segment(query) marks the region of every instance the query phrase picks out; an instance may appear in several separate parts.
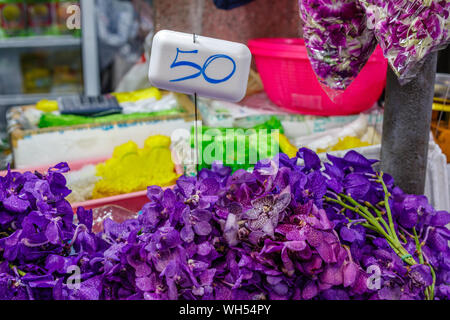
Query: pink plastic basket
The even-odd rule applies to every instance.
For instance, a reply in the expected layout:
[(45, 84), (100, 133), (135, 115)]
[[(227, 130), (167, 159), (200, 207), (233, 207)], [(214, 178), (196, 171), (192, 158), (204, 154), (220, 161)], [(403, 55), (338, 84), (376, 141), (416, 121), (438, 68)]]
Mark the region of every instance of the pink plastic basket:
[(309, 61), (303, 39), (277, 38), (266, 38), (249, 40), (249, 47), (253, 55), (266, 92), (269, 98), (280, 107), (288, 110), (306, 114), (329, 116), (334, 115), (345, 115), (358, 113), (369, 109), (379, 98), (386, 84), (387, 61), (382, 54), (381, 48), (377, 47), (367, 63), (356, 78), (344, 93), (335, 98), (333, 103), (326, 94), (320, 85), (313, 71)]

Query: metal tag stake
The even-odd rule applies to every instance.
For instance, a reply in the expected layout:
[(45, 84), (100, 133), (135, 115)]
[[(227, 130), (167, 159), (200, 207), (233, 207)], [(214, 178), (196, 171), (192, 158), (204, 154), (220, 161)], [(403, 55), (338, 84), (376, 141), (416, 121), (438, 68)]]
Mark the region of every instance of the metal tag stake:
[(193, 156), (194, 150), (191, 150), (191, 166), (194, 158), (196, 158), (196, 169), (192, 168), (191, 172), (197, 170), (197, 179), (200, 172), (202, 157), (202, 149), (199, 145), (202, 141), (198, 131), (201, 126), (198, 122), (200, 117), (198, 109), (198, 96), (222, 101), (237, 102), (242, 100), (246, 94), (250, 70), (251, 58), (251, 53), (248, 47), (241, 43), (205, 37), (201, 37), (201, 42), (197, 41), (198, 36), (194, 33), (185, 33), (168, 30), (161, 30), (154, 35), (152, 43), (152, 52), (150, 60), (148, 77), (151, 85), (160, 89), (194, 95), (195, 113), (195, 140), (191, 138), (196, 144), (195, 149), (197, 156)]
[[(195, 114), (195, 123), (194, 128), (195, 128), (194, 132), (195, 136), (195, 146), (196, 158), (195, 156), (196, 162), (196, 176), (198, 181), (199, 179), (199, 162), (200, 160), (198, 140), (198, 107), (197, 94), (198, 93), (194, 92), (194, 96)], [(194, 32), (193, 37), (193, 42), (195, 45), (196, 41), (196, 36)]]

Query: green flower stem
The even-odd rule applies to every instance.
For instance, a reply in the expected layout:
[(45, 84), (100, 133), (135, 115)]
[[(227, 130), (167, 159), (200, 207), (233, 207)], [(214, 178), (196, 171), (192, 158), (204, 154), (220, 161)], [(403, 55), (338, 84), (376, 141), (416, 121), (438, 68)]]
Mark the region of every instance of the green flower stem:
[(427, 263), (427, 264), (430, 268), (432, 276), (433, 282), (431, 286), (429, 287), (428, 287), (430, 292), (429, 295), (428, 300), (434, 300), (435, 287), (436, 279), (436, 275), (434, 269), (430, 263)]
[(352, 211), (356, 213), (358, 213), (356, 208), (350, 206), (345, 203), (341, 200), (335, 199), (325, 196), (324, 199), (328, 202), (333, 202), (339, 204), (344, 208)]
[(391, 231), (392, 236), (396, 238), (396, 239), (400, 244), (400, 242), (396, 233), (393, 221), (391, 209), (389, 205), (389, 198), (390, 194), (389, 193), (386, 185), (383, 179), (383, 174), (382, 172), (378, 175), (378, 181), (382, 186), (385, 196), (384, 203), (386, 211), (388, 218), (389, 224)]
[(369, 201), (365, 201), (364, 204), (365, 205), (369, 208), (371, 209), (379, 215), (382, 216), (384, 213), (379, 209), (375, 206), (370, 203)]
[[(341, 206), (358, 214), (369, 222), (366, 225), (372, 226), (369, 229), (379, 233), (385, 237), (392, 247), (393, 243), (391, 238), (380, 225), (370, 213), (371, 218), (359, 210), (359, 208), (353, 207), (340, 200), (327, 197), (324, 197), (325, 201), (330, 202), (332, 202), (341, 205)], [(349, 198), (353, 200), (350, 196)]]
[[(389, 204), (389, 193), (383, 179), (382, 181), (382, 173), (378, 182), (382, 184), (385, 195), (384, 205), (386, 209), (386, 213), (389, 221), (389, 226), (382, 216), (381, 211), (372, 206), (367, 205), (365, 206), (362, 205), (350, 196), (344, 194), (340, 194), (337, 199), (332, 198), (325, 196), (324, 199), (326, 202), (338, 204), (344, 208), (353, 211), (368, 221), (365, 223), (361, 223), (362, 226), (380, 234), (385, 238), (390, 246), (399, 257), (407, 264), (411, 266), (418, 264), (417, 262), (402, 245), (395, 229), (391, 210)], [(435, 273), (431, 265), (429, 265), (433, 276), (433, 285), (426, 288), (425, 291), (425, 296), (427, 300), (434, 300)], [(414, 231), (416, 243), (419, 247), (418, 251), (420, 262), (422, 265), (424, 260), (419, 240), (415, 228)], [(368, 206), (378, 215), (376, 219), (370, 211), (369, 211)], [(386, 229), (386, 230), (380, 225), (379, 220)], [(343, 201), (343, 199), (352, 204), (351, 205)], [(402, 237), (406, 240), (405, 236)]]
[[(352, 211), (356, 213), (360, 214), (357, 209), (348, 205), (340, 200), (327, 197), (326, 195), (324, 198), (327, 202), (333, 202), (340, 205), (344, 208)], [(366, 218), (365, 216), (364, 218)]]
[(373, 226), (367, 223), (363, 223), (359, 224), (366, 228), (372, 230), (376, 232), (378, 232), (377, 228), (376, 228)]
[[(425, 293), (427, 297), (428, 300), (434, 300), (434, 294), (435, 282), (436, 278), (434, 270), (431, 264), (427, 263), (427, 264), (430, 268), (432, 275), (433, 279), (433, 283), (425, 289)], [(414, 240), (416, 245), (416, 249), (420, 264), (425, 264), (425, 263), (422, 251), (422, 246), (419, 240), (419, 238), (415, 227), (413, 227)]]
[[(363, 206), (351, 197), (344, 194), (340, 194), (340, 196), (358, 207), (353, 207), (347, 204), (341, 200), (333, 199), (328, 197), (324, 197), (327, 202), (333, 202), (338, 204), (352, 211), (357, 213), (369, 222), (365, 226), (369, 225), (372, 227), (368, 229), (370, 229), (382, 235), (387, 241), (390, 246), (398, 256), (403, 257), (409, 255), (408, 251), (404, 248), (399, 240), (395, 235), (391, 236), (390, 228), (388, 228), (388, 234), (384, 229), (371, 213)], [(409, 265), (414, 265), (418, 263), (411, 257), (408, 257), (403, 260)], [(363, 210), (364, 212), (360, 211)]]
[[(404, 255), (398, 247), (391, 238), (387, 238), (385, 237), (389, 245), (398, 256), (402, 256)], [(369, 224), (364, 224), (363, 222), (362, 226), (366, 228), (379, 233), (379, 230), (375, 227)]]
[(367, 207), (373, 210), (377, 215), (379, 219), (382, 223), (384, 227), (388, 230), (390, 229), (388, 225), (384, 219), (383, 216), (382, 212), (370, 203), (371, 202), (365, 201), (364, 203), (366, 206)]
[[(344, 215), (345, 217), (345, 212), (346, 208), (342, 208), (339, 212), (339, 214)], [(351, 222), (352, 224), (353, 220), (347, 217), (346, 217), (350, 224)]]
[(411, 266), (414, 265), (418, 264), (417, 263), (414, 258), (410, 256), (406, 258), (403, 258), (409, 255), (409, 253), (402, 245), (398, 239), (392, 239), (391, 243), (389, 243), (392, 248), (402, 260), (406, 263)]
[(11, 270), (14, 270), (14, 268), (21, 277), (22, 277), (26, 275), (26, 272), (23, 271), (19, 269), (14, 265), (10, 263), (9, 262), (9, 266)]
[(407, 240), (405, 235), (400, 229), (399, 232), (399, 236), (400, 238), (403, 242), (403, 244), (407, 244)]
[(415, 227), (413, 227), (414, 241), (415, 239), (416, 248), (420, 263), (423, 264), (424, 264), (424, 260), (422, 252), (420, 243), (418, 237)]
[[(360, 216), (362, 216), (367, 219), (370, 223), (376, 227), (383, 236), (387, 238), (392, 236), (388, 233), (387, 233), (374, 216), (368, 211), (366, 207), (363, 206), (351, 197), (344, 194), (340, 194), (343, 198), (349, 202), (354, 205), (361, 211), (365, 214)], [(390, 229), (386, 230), (389, 231), (389, 230)]]

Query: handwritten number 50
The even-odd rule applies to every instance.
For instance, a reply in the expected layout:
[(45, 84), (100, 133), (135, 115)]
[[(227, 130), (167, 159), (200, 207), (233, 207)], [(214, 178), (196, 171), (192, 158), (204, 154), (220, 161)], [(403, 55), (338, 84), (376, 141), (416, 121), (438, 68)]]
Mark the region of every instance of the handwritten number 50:
[[(180, 53), (188, 53), (197, 54), (199, 50), (185, 51), (181, 50), (177, 48), (177, 53), (175, 58), (173, 62), (169, 68), (174, 68), (182, 66), (187, 66), (192, 68), (198, 70), (198, 72), (188, 76), (176, 79), (170, 80), (172, 82), (176, 82), (183, 81), (196, 78), (202, 75), (207, 82), (214, 84), (222, 83), (230, 79), (234, 74), (236, 70), (236, 64), (234, 60), (230, 57), (226, 55), (222, 54), (218, 54), (210, 56), (204, 63), (203, 67), (195, 63), (188, 61), (177, 61)], [(232, 62), (233, 66), (233, 71), (225, 77), (221, 79), (217, 79), (211, 78), (207, 76), (206, 71), (210, 64), (217, 59), (226, 59)]]

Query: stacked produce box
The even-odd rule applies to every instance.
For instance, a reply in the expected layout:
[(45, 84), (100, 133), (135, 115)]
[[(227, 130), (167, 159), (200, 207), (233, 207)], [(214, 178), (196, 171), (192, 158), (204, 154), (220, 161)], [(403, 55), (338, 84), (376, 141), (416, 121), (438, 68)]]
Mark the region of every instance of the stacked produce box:
[(0, 0), (0, 38), (4, 38), (25, 36), (48, 35), (55, 35), (70, 34), (79, 35), (79, 29), (67, 28), (67, 21), (73, 15), (79, 13), (75, 6), (79, 7), (79, 1), (73, 0), (29, 0), (25, 1), (13, 0)]

